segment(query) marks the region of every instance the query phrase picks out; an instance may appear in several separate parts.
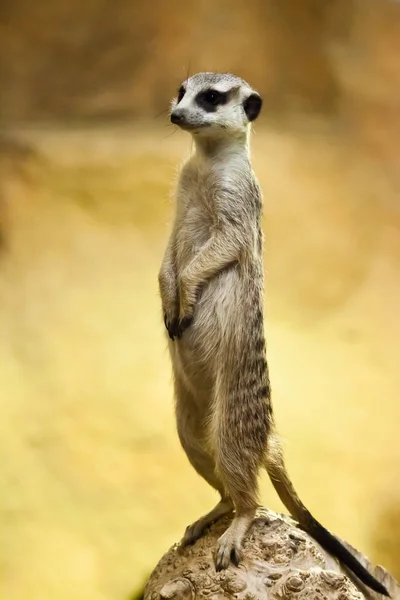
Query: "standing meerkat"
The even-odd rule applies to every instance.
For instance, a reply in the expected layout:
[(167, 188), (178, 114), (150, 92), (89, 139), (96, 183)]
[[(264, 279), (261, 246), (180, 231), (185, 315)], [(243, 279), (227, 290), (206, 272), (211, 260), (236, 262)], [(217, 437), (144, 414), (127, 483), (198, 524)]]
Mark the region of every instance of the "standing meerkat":
[(365, 583), (377, 592), (388, 595), (384, 586), (366, 570), (340, 541), (316, 521), (300, 500), (287, 474), (280, 445), (275, 430), (271, 401), (263, 322), (263, 278), (261, 217), (262, 195), (250, 163), (249, 140), (251, 124), (260, 114), (263, 99), (245, 81), (231, 74), (199, 73), (187, 79), (181, 86), (171, 108), (171, 122), (193, 135), (196, 151), (181, 169), (176, 195), (176, 215), (159, 275), (159, 284), (174, 376), (177, 428), (180, 441), (193, 467), (220, 494), (221, 499), (214, 509), (187, 528), (183, 540), (184, 545), (192, 543), (201, 536), (206, 527), (222, 515), (235, 511), (232, 523), (218, 541), (216, 556), (216, 570), (226, 569), (231, 561), (237, 565), (241, 558), (242, 542), (253, 520), (258, 503), (258, 478), (261, 467), (265, 467), (280, 498), (293, 517), (326, 549), (335, 555)]

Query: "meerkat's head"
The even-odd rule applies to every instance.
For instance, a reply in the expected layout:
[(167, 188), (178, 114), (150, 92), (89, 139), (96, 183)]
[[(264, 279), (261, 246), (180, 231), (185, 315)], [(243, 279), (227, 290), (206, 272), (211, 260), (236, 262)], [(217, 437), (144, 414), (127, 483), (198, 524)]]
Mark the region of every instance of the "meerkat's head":
[(260, 95), (251, 88), (243, 79), (231, 74), (222, 74), (205, 72), (193, 75), (183, 82), (171, 106), (171, 122), (194, 135), (208, 138), (232, 136), (237, 137), (245, 134), (249, 128), (249, 124), (257, 118), (261, 110), (262, 102)]

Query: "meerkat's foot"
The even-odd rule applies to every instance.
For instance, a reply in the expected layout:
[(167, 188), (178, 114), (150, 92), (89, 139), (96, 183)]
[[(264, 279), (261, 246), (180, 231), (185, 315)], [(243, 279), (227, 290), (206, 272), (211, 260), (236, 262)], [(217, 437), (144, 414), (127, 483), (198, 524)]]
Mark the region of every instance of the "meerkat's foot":
[(220, 517), (229, 513), (233, 510), (233, 505), (230, 500), (224, 499), (219, 502), (211, 511), (187, 527), (181, 544), (185, 546), (192, 544), (202, 536), (206, 528), (209, 526)]
[(216, 570), (219, 571), (227, 568), (231, 562), (237, 566), (238, 566), (241, 560), (243, 540), (253, 521), (255, 510), (252, 510), (245, 513), (240, 514), (235, 517), (230, 526), (218, 540), (217, 544), (216, 561)]

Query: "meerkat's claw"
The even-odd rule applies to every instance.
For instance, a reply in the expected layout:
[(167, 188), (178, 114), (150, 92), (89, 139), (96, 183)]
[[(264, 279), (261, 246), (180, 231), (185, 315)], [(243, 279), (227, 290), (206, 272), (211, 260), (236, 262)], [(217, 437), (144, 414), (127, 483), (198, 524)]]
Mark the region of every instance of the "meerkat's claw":
[(241, 552), (237, 552), (239, 551), (235, 548), (231, 551), (231, 560), (233, 564), (237, 567), (238, 567), (240, 562), (241, 562)]
[(175, 318), (171, 320), (173, 321), (169, 321), (166, 314), (164, 314), (164, 323), (166, 328), (168, 332), (168, 334), (171, 340), (174, 341), (175, 337), (179, 337), (177, 336), (178, 328), (178, 319)]
[(219, 538), (217, 545), (217, 551), (215, 564), (217, 572), (223, 570), (227, 568), (231, 562), (237, 567), (241, 560), (241, 544), (236, 542), (231, 536), (225, 536), (225, 534)]
[(175, 319), (170, 323), (168, 331), (170, 337), (174, 342), (175, 337), (178, 337), (178, 321), (179, 320)]
[(241, 558), (241, 553), (238, 549), (234, 548), (230, 548), (227, 546), (219, 547), (217, 551), (217, 554), (215, 566), (217, 572), (227, 569), (231, 563), (238, 568)]
[(184, 536), (182, 540), (182, 546), (188, 546), (194, 544), (197, 540), (201, 538), (206, 527), (207, 527), (207, 523), (204, 523), (204, 519), (200, 519), (195, 522), (187, 527)]
[(169, 322), (167, 318), (167, 314), (165, 313), (164, 313), (164, 324), (166, 328), (170, 338), (173, 339), (171, 336)]

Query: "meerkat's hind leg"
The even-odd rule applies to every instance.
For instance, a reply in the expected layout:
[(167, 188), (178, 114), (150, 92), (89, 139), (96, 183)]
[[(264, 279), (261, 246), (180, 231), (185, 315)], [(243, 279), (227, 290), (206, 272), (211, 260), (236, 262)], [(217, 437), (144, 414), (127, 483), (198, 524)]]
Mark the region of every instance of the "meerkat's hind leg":
[(229, 369), (225, 381), (220, 377), (217, 388), (220, 410), (215, 414), (214, 429), (216, 456), (216, 471), (235, 507), (235, 516), (230, 526), (217, 541), (216, 570), (226, 569), (231, 561), (237, 565), (241, 562), (243, 541), (254, 519), (258, 503), (258, 475), (265, 454), (268, 432), (268, 418), (266, 412), (266, 404), (261, 394), (254, 391), (237, 378), (236, 374), (245, 368), (239, 363), (239, 370)]
[(200, 538), (204, 534), (205, 529), (221, 517), (230, 513), (233, 511), (233, 502), (228, 498), (221, 498), (220, 502), (208, 513), (204, 515), (192, 524), (187, 527), (181, 544), (185, 546), (192, 544)]
[(232, 500), (235, 510), (235, 516), (231, 524), (218, 540), (215, 564), (217, 572), (227, 568), (231, 561), (237, 566), (241, 562), (243, 541), (254, 519), (258, 505), (257, 498), (258, 494), (257, 481), (258, 469), (252, 460), (246, 460), (246, 451), (240, 452), (235, 452), (235, 448), (224, 447), (224, 444), (220, 444), (217, 471), (220, 475), (229, 496)]
[(178, 435), (182, 446), (190, 462), (200, 476), (204, 478), (210, 486), (219, 492), (221, 500), (212, 510), (187, 527), (181, 545), (190, 545), (200, 538), (207, 527), (220, 517), (231, 512), (233, 508), (233, 503), (226, 492), (223, 483), (216, 473), (214, 457), (206, 450), (204, 439), (206, 434), (201, 425), (201, 417), (197, 412), (197, 403), (193, 393), (188, 390), (178, 373), (175, 373), (176, 414)]

